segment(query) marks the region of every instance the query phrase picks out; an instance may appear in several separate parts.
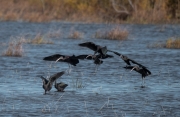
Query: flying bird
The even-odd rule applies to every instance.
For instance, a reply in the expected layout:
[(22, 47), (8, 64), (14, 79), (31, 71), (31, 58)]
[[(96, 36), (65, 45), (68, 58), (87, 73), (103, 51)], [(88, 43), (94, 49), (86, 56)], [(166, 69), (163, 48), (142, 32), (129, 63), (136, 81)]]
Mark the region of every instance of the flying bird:
[(58, 82), (57, 84), (55, 80), (55, 84), (54, 87), (58, 90), (56, 91), (63, 92), (64, 92), (64, 89), (69, 85), (61, 82), (59, 84)]
[(102, 55), (106, 55), (106, 54), (108, 51), (106, 46), (103, 47), (99, 45), (94, 44), (96, 43), (90, 42), (87, 42), (79, 44), (79, 46), (86, 47), (94, 51), (95, 51), (94, 54), (94, 56), (97, 52), (98, 53)]
[(81, 55), (75, 56), (79, 59), (85, 60), (83, 59), (93, 60), (97, 58), (100, 59), (112, 58), (114, 56), (110, 55), (106, 54), (107, 55), (102, 55), (100, 54), (96, 55), (92, 55), (88, 54), (90, 55), (83, 54), (85, 55)]
[(43, 60), (50, 61), (63, 62), (67, 62), (67, 63), (72, 65), (75, 66), (77, 66), (75, 65), (79, 63), (79, 61), (75, 55), (69, 56), (57, 54), (53, 54), (55, 55), (48, 56), (43, 58)]
[(117, 55), (120, 56), (123, 61), (124, 59), (124, 61), (127, 65), (131, 65), (131, 63), (135, 64), (141, 67), (146, 68), (146, 67), (131, 59), (126, 56), (121, 54), (117, 52), (111, 51), (112, 52)]
[(59, 72), (49, 77), (49, 79), (47, 79), (42, 76), (39, 78), (41, 78), (43, 82), (43, 86), (42, 86), (45, 91), (44, 95), (45, 93), (46, 95), (46, 92), (51, 90), (52, 88), (52, 86), (55, 80), (56, 80), (60, 77), (66, 72), (64, 71), (60, 72)]
[(141, 85), (142, 88), (146, 86), (143, 85), (144, 84), (144, 80), (146, 76), (151, 75), (151, 72), (146, 68), (138, 66), (127, 66), (123, 68), (127, 69), (131, 69), (131, 72), (133, 70), (141, 74), (142, 75), (142, 87)]

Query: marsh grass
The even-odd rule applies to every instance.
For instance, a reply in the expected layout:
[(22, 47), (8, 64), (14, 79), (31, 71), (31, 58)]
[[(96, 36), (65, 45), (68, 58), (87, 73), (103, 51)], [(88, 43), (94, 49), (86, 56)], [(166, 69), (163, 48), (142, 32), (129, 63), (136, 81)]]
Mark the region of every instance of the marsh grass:
[(77, 78), (72, 80), (73, 86), (75, 88), (84, 88), (82, 80), (83, 79)]
[(95, 38), (105, 39), (118, 40), (123, 40), (127, 39), (128, 35), (128, 31), (125, 29), (123, 29), (119, 27), (115, 27), (113, 28), (108, 31), (104, 31), (98, 30), (95, 34)]
[(167, 38), (166, 42), (156, 42), (150, 45), (148, 45), (148, 47), (155, 48), (162, 48), (175, 49), (180, 49), (180, 38), (176, 38), (172, 37), (168, 39)]
[(50, 31), (45, 35), (49, 38), (57, 38), (61, 36), (62, 34), (60, 29), (55, 31), (53, 30), (54, 31)]
[(23, 56), (24, 51), (23, 50), (23, 45), (22, 47), (23, 43), (23, 40), (19, 39), (21, 40), (14, 41), (14, 40), (9, 42), (7, 49), (4, 51), (3, 55), (6, 56), (10, 56), (19, 57)]
[(169, 38), (166, 42), (165, 48), (169, 48), (172, 49), (170, 48), (174, 49), (172, 48), (176, 49), (180, 49), (180, 38)]
[(53, 42), (44, 38), (44, 36), (39, 33), (32, 39), (27, 39), (26, 43), (35, 44), (53, 44)]
[(69, 36), (69, 38), (76, 39), (82, 39), (84, 35), (83, 33), (75, 30), (73, 32), (72, 30)]

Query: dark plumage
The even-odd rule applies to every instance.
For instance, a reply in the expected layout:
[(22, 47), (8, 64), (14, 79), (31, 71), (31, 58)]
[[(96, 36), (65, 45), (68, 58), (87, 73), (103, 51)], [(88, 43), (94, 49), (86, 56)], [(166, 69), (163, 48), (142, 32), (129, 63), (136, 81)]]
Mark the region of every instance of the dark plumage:
[(94, 56), (97, 52), (102, 55), (106, 55), (107, 51), (108, 51), (106, 46), (103, 47), (99, 45), (97, 45), (92, 42), (87, 42), (79, 44), (79, 46), (86, 47), (94, 51), (95, 51), (94, 54)]
[(63, 71), (61, 72), (59, 72), (49, 77), (49, 80), (48, 80), (42, 76), (41, 77), (41, 78), (43, 82), (43, 86), (42, 86), (45, 91), (44, 95), (45, 93), (46, 95), (46, 92), (51, 90), (52, 88), (52, 86), (55, 80), (56, 80), (60, 77), (66, 72)]
[(57, 90), (58, 91), (63, 92), (64, 90), (68, 85), (69, 84), (61, 83), (63, 82), (58, 83), (57, 84), (55, 80), (55, 85), (54, 86)]
[[(139, 66), (144, 68), (147, 68), (144, 66), (136, 62), (136, 61), (133, 60), (128, 58), (127, 56), (125, 56), (117, 52), (114, 52), (114, 51), (110, 51), (113, 52), (115, 54), (121, 57), (122, 60), (124, 60), (124, 62), (126, 62), (127, 65), (131, 65), (132, 62), (133, 64), (137, 64)], [(131, 63), (130, 62), (131, 62)]]
[(77, 63), (78, 65), (79, 61), (76, 57), (75, 55), (71, 56), (68, 56), (57, 54), (54, 55), (48, 56), (43, 58), (43, 60), (50, 61), (55, 61), (62, 62), (66, 62), (74, 66), (76, 66)]
[(103, 55), (100, 54), (96, 55), (83, 55), (75, 56), (79, 59), (85, 60), (83, 59), (93, 60), (97, 58), (100, 59), (112, 58), (114, 56), (110, 55), (107, 55), (109, 54)]
[(149, 75), (151, 75), (151, 73), (148, 69), (144, 67), (134, 66), (127, 66), (123, 68), (128, 69), (130, 69), (135, 71), (141, 74), (142, 76), (142, 88), (144, 83), (144, 78)]

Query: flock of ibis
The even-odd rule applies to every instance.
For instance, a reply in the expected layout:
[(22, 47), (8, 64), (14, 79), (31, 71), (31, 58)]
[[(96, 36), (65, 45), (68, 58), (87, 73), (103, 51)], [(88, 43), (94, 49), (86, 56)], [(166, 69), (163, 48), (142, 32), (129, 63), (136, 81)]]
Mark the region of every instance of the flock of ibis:
[[(70, 65), (77, 66), (75, 65), (79, 63), (79, 60), (85, 60), (83, 59), (92, 60), (95, 62), (93, 63), (97, 65), (97, 66), (103, 63), (103, 59), (114, 57), (112, 55), (108, 55), (107, 52), (109, 52), (113, 53), (121, 58), (127, 65), (124, 67), (122, 68), (133, 70), (141, 74), (142, 76), (142, 86), (140, 87), (144, 88), (145, 87), (144, 82), (144, 78), (152, 73), (146, 67), (139, 63), (131, 59), (126, 56), (114, 51), (108, 50), (106, 46), (103, 47), (92, 42), (86, 42), (84, 43), (79, 44), (79, 46), (84, 47), (86, 47), (94, 51), (94, 54), (80, 55), (76, 56), (74, 55), (70, 56), (58, 54), (53, 55), (49, 56), (43, 58), (43, 60), (48, 61), (62, 62), (66, 62), (69, 64), (69, 68), (72, 66)], [(54, 86), (57, 90), (58, 91), (63, 92), (64, 90), (64, 89), (69, 85), (62, 82), (58, 83), (56, 83), (56, 80), (60, 77), (65, 73), (65, 71), (59, 72), (49, 77), (49, 79), (47, 79), (42, 76), (41, 77), (41, 78), (43, 82), (43, 88), (45, 91), (44, 95), (46, 92), (51, 90), (54, 82)], [(135, 65), (132, 65), (133, 64)]]

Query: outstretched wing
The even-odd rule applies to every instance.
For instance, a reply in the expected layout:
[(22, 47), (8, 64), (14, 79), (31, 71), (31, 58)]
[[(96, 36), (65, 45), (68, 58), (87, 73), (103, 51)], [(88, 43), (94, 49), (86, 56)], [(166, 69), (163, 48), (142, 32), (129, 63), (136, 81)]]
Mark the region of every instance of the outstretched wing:
[(51, 76), (50, 75), (49, 82), (53, 83), (56, 79), (57, 79), (62, 76), (65, 72), (66, 71), (61, 71), (63, 72), (59, 72)]
[(127, 66), (125, 67), (122, 68), (128, 69), (132, 69), (136, 66)]
[(48, 56), (43, 58), (43, 60), (50, 61), (55, 61), (59, 59), (61, 57), (65, 58), (65, 56), (63, 55), (57, 54), (53, 54), (55, 55)]
[(149, 74), (147, 75), (151, 75), (151, 73), (148, 69), (144, 68), (143, 69)]
[(109, 51), (112, 52), (117, 55), (120, 56), (121, 56), (123, 55), (119, 53), (114, 51)]
[(98, 45), (97, 45), (92, 42), (87, 42), (79, 44), (79, 46), (86, 47), (94, 51), (97, 51), (98, 49)]
[(48, 80), (42, 76), (39, 77), (43, 80), (43, 81), (46, 85), (48, 82)]
[(86, 59), (91, 60), (93, 59), (93, 55), (80, 55), (75, 57), (79, 58), (77, 59), (82, 59), (82, 60)]
[(134, 64), (137, 64), (139, 67), (146, 68), (146, 67), (142, 65), (131, 59), (128, 60), (130, 61)]

